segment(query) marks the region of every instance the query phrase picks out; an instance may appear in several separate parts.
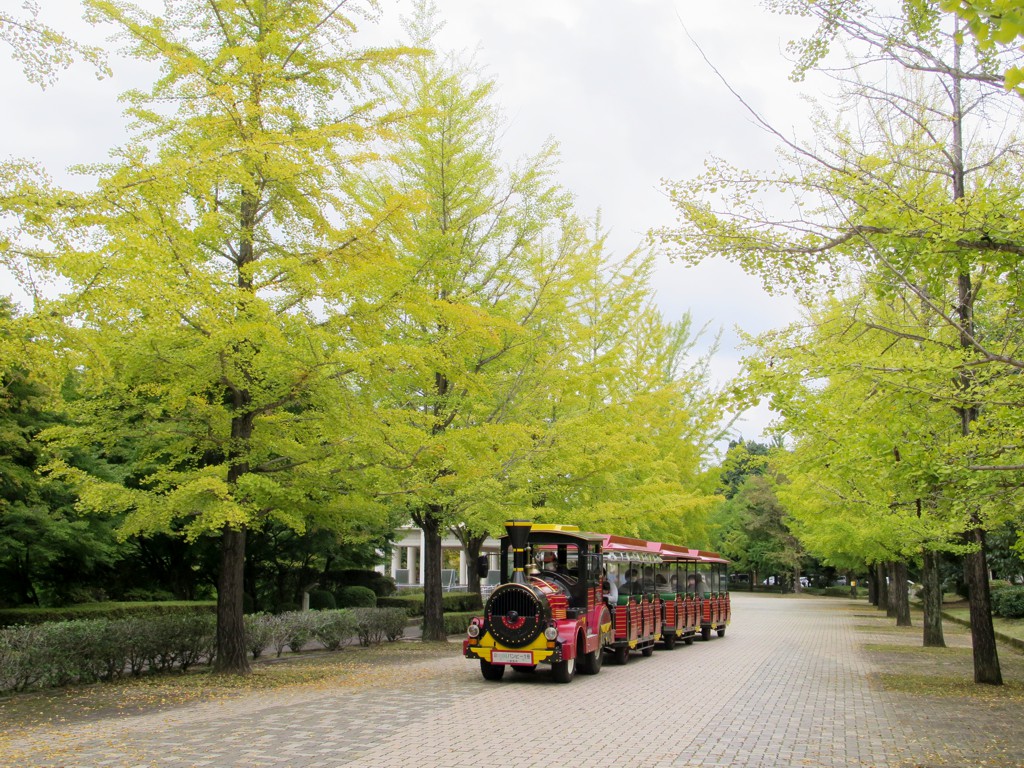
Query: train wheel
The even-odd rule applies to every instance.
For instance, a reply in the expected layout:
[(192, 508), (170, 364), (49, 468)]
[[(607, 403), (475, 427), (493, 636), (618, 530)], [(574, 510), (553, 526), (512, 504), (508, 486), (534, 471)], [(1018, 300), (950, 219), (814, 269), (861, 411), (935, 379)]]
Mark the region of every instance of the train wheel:
[(580, 667), (580, 671), (584, 674), (595, 675), (599, 673), (603, 665), (603, 651), (599, 648), (592, 652), (586, 654)]
[(677, 641), (677, 637), (674, 633), (663, 636), (663, 642), (665, 650), (672, 650), (675, 646)]
[(505, 669), (505, 665), (499, 664), (491, 664), (491, 663), (481, 659), (480, 661), (481, 673), (486, 680), (492, 680), (496, 681), (502, 679)]
[(722, 627), (717, 630), (717, 634), (720, 638), (725, 636), (726, 631), (726, 627)]
[(653, 642), (642, 649), (642, 655), (645, 657), (649, 657), (653, 654), (654, 650), (654, 646)]
[(576, 668), (576, 659), (572, 658), (559, 662), (552, 663), (552, 672), (555, 681), (559, 683), (567, 683), (571, 682), (575, 674)]
[(706, 641), (710, 640), (711, 634), (711, 627), (706, 625), (701, 627), (701, 640)]
[(624, 665), (629, 661), (630, 653), (628, 646), (623, 645), (615, 648), (614, 653), (615, 662), (620, 665)]

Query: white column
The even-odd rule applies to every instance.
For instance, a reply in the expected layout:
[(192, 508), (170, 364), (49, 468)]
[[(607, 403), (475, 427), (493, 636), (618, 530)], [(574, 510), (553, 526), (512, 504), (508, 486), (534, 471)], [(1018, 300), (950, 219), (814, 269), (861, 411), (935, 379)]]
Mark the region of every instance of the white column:
[(418, 582), (421, 586), (425, 584), (425, 533), (420, 529), (420, 542), (419, 551), (420, 557)]
[(459, 585), (469, 585), (469, 579), (466, 554), (464, 548), (460, 548), (459, 553)]
[(409, 572), (409, 580), (410, 584), (414, 582), (417, 572), (417, 547), (406, 547), (407, 555), (407, 565)]
[(393, 546), (391, 556), (391, 569), (390, 574), (392, 578), (396, 578), (397, 572), (401, 567), (401, 548), (398, 546)]

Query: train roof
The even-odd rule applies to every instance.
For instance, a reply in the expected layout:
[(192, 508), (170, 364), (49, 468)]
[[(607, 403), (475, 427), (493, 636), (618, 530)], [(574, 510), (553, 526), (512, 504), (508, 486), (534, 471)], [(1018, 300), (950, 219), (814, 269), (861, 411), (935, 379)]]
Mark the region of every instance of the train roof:
[(604, 535), (604, 554), (605, 560), (612, 562), (620, 561), (661, 562), (662, 558), (657, 543), (653, 542), (614, 535)]
[[(578, 526), (561, 524), (538, 524), (531, 524), (529, 535), (531, 540), (540, 540), (557, 541), (564, 538), (581, 540), (591, 544), (602, 543), (606, 535), (592, 532), (581, 531)], [(501, 538), (508, 538), (507, 534)]]
[(724, 564), (730, 563), (731, 561), (714, 552), (710, 552), (693, 549), (690, 549), (689, 552), (697, 557), (702, 562)]
[(657, 543), (663, 560), (700, 562), (700, 557), (693, 553), (696, 551), (687, 548), (665, 543)]

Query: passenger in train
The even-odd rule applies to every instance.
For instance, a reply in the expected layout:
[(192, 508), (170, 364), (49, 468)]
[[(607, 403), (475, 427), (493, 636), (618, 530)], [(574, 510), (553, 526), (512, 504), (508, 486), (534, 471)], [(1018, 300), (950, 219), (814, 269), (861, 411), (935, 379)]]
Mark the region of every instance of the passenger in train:
[(624, 594), (642, 594), (642, 588), (639, 573), (636, 568), (630, 568), (627, 572), (625, 581), (622, 586), (621, 591)]
[(618, 598), (618, 589), (614, 581), (614, 577), (609, 577), (607, 568), (602, 568), (602, 585), (603, 597), (613, 606), (617, 604)]

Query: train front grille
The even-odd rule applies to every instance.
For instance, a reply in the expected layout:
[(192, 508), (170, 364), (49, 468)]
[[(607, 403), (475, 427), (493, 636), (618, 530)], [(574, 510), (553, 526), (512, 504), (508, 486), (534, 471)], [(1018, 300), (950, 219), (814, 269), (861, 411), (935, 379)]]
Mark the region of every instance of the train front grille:
[(488, 600), (486, 614), (487, 628), (496, 640), (509, 647), (522, 647), (532, 642), (540, 635), (547, 623), (550, 613), (546, 600), (527, 586), (518, 584), (508, 584), (497, 587)]

